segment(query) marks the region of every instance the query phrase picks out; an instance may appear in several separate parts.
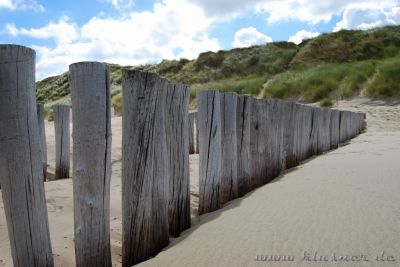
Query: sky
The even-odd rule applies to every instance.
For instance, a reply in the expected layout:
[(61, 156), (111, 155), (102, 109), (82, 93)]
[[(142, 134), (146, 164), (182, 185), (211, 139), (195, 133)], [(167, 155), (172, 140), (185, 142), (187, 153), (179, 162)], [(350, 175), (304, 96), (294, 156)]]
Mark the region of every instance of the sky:
[(270, 0), (78, 0), (0, 0), (0, 43), (11, 43), (27, 46), (36, 50), (36, 70), (37, 80), (68, 71), (68, 65), (80, 61), (97, 61), (128, 65), (136, 65), (160, 62), (164, 59), (196, 58), (200, 52), (224, 50), (268, 43), (274, 41), (290, 41), (296, 43), (322, 34), (345, 29), (367, 29), (387, 25), (400, 25), (400, 0)]

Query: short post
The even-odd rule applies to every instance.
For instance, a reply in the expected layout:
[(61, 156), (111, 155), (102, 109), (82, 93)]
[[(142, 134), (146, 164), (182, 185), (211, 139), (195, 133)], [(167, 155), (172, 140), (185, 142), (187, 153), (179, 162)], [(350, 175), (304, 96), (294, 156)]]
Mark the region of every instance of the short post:
[(43, 174), (44, 180), (46, 180), (47, 170), (47, 146), (46, 142), (45, 125), (44, 111), (44, 107), (43, 103), (37, 103), (37, 116), (39, 128), (40, 142), (41, 153), (42, 157), (43, 169)]
[(223, 93), (220, 95), (221, 107), (221, 150), (221, 165), (220, 188), (220, 205), (222, 206), (231, 200), (238, 198), (238, 177), (237, 160), (238, 156), (237, 149), (237, 128), (236, 124), (237, 98), (237, 93)]
[(124, 70), (122, 79), (123, 97), (123, 108), (122, 125), (123, 129), (122, 152), (122, 266), (127, 267), (149, 259), (154, 256), (169, 244), (168, 200), (169, 196), (169, 169), (167, 155), (165, 123), (165, 105), (168, 82), (154, 73), (149, 73), (132, 70)]
[(221, 112), (220, 95), (218, 91), (214, 90), (208, 90), (197, 93), (198, 113), (199, 143), (199, 215), (217, 210), (221, 207), (219, 199), (220, 189), (221, 163), (221, 130), (222, 126), (221, 121)]
[[(75, 249), (76, 266), (96, 266), (111, 267), (110, 230), (109, 231), (110, 205), (111, 154), (111, 141), (110, 84), (107, 64), (95, 62), (80, 62), (69, 66), (70, 77), (72, 109), (74, 121), (73, 126), (73, 174)], [(69, 114), (69, 107), (58, 111), (58, 113)]]
[(37, 119), (35, 93), (35, 51), (26, 47), (14, 45), (0, 45), (0, 152), (0, 183), (2, 187), (2, 195), (7, 224), (13, 263), (14, 267), (39, 266), (54, 266), (50, 238), (44, 186), (42, 156), (41, 156), (39, 128)]
[(237, 163), (238, 185), (238, 196), (241, 197), (247, 193), (251, 191), (251, 163), (250, 138), (250, 127), (251, 113), (251, 97), (239, 95), (237, 99), (236, 128), (237, 126), (237, 150), (238, 156)]
[(70, 122), (70, 107), (65, 105), (53, 105), (54, 116), (55, 136), (56, 149), (56, 153), (55, 174), (55, 179), (69, 178), (70, 176)]
[(169, 167), (169, 204), (168, 208), (169, 212), (169, 232), (171, 236), (178, 237), (182, 231), (191, 227), (190, 201), (189, 154), (188, 152), (189, 144), (189, 134), (194, 132), (188, 132), (189, 120), (190, 113), (188, 116), (190, 90), (189, 86), (181, 84), (169, 84), (166, 99), (166, 129), (166, 139)]

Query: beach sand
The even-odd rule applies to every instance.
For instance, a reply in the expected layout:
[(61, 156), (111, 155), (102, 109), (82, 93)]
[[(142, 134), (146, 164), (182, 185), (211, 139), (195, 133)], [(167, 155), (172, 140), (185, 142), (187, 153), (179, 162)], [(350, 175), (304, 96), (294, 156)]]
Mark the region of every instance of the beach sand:
[[(400, 106), (398, 101), (370, 101), (364, 97), (348, 101), (340, 101), (338, 109), (367, 112), (368, 131), (335, 150), (308, 160), (296, 168), (288, 170), (272, 182), (228, 204), (221, 210), (198, 217), (197, 213), (198, 183), (198, 155), (190, 156), (192, 219), (193, 227), (183, 233), (180, 238), (171, 239), (171, 245), (155, 257), (139, 266), (400, 266), (400, 163)], [(73, 217), (72, 180), (66, 179), (45, 183), (52, 243), (55, 262), (55, 266), (74, 266)], [(121, 266), (121, 117), (112, 119), (113, 142), (112, 149), (113, 169), (111, 187), (111, 241), (114, 266)], [(0, 198), (0, 266), (12, 266), (12, 261), (2, 200)], [(48, 150), (49, 171), (54, 173), (54, 124), (46, 123)], [(259, 260), (269, 260), (273, 256), (282, 256), (278, 262), (257, 261), (257, 254)]]

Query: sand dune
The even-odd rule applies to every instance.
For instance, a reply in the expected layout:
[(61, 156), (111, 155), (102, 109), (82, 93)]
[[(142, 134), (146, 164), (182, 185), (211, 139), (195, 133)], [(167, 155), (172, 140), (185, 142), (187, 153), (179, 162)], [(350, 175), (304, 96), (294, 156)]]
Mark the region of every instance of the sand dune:
[[(272, 182), (228, 204), (221, 210), (198, 217), (197, 212), (198, 170), (198, 157), (193, 155), (190, 159), (192, 217), (193, 227), (185, 232), (180, 238), (171, 239), (171, 245), (154, 258), (141, 264), (141, 266), (400, 266), (400, 174), (400, 166), (398, 162), (400, 155), (400, 106), (396, 100), (392, 102), (369, 101), (368, 99), (359, 98), (351, 101), (341, 101), (338, 108), (366, 112), (368, 124), (367, 132), (354, 139), (346, 145), (316, 158), (312, 158), (298, 167), (287, 171)], [(51, 236), (56, 266), (74, 266), (72, 180), (46, 182), (46, 196), (48, 205)], [(121, 118), (113, 118), (112, 124), (113, 138), (113, 172), (111, 188), (111, 240), (114, 266), (121, 266), (121, 180)], [(12, 262), (2, 201), (0, 199), (0, 266), (12, 266)], [(54, 127), (52, 123), (47, 123), (46, 128), (47, 133), (49, 169), (54, 170)], [(383, 251), (385, 260), (391, 260), (390, 255), (395, 258), (396, 262), (380, 261)], [(281, 261), (265, 262), (263, 260), (277, 259)], [(314, 261), (315, 252), (319, 261)]]

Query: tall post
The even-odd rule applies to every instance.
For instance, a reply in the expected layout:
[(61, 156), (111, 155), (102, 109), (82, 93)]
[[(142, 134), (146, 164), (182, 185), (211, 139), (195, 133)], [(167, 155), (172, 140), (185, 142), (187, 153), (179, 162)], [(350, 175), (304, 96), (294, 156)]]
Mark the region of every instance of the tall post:
[(320, 133), (322, 129), (322, 121), (323, 117), (322, 113), (322, 109), (317, 107), (313, 107), (312, 110), (312, 128), (310, 137), (311, 147), (311, 155), (317, 155), (321, 153), (319, 149), (319, 139), (321, 135)]
[(188, 122), (189, 136), (189, 154), (196, 154), (195, 143), (195, 122), (196, 112), (190, 112), (188, 116), (189, 120)]
[(231, 200), (238, 198), (238, 185), (237, 152), (237, 128), (236, 124), (237, 98), (237, 93), (222, 93), (220, 98), (221, 104), (221, 151), (221, 165), (220, 188), (220, 205), (222, 206)]
[(112, 267), (111, 258), (109, 221), (110, 213), (110, 190), (111, 168), (111, 136), (110, 89), (109, 72), (106, 64), (95, 62), (82, 62), (69, 65), (73, 119), (73, 177), (75, 248), (76, 266), (97, 266)]
[(336, 110), (332, 110), (331, 112), (330, 125), (330, 147), (331, 149), (335, 149), (338, 148), (339, 142), (339, 138), (340, 130), (339, 125), (340, 127), (340, 111)]
[(218, 91), (214, 90), (208, 90), (206, 91), (202, 91), (197, 94), (198, 112), (199, 140), (199, 215), (217, 210), (221, 207), (219, 199), (220, 189), (221, 161), (221, 112), (220, 95)]
[(47, 170), (47, 146), (46, 142), (45, 125), (44, 111), (44, 107), (43, 103), (37, 103), (37, 116), (39, 128), (40, 142), (41, 153), (42, 157), (43, 169), (43, 174), (44, 180), (46, 180)]
[(169, 167), (169, 204), (168, 208), (169, 212), (169, 232), (171, 236), (178, 237), (181, 232), (189, 228), (191, 224), (190, 203), (189, 154), (188, 150), (189, 144), (188, 121), (189, 117), (188, 114), (190, 90), (190, 86), (179, 84), (169, 84), (168, 87), (166, 99), (166, 139)]
[(237, 148), (238, 158), (237, 162), (238, 184), (238, 196), (240, 197), (251, 191), (251, 162), (250, 139), (250, 132), (251, 124), (250, 126), (251, 114), (251, 98), (247, 96), (243, 96), (239, 95), (237, 101), (237, 112), (236, 116), (237, 138)]
[(53, 105), (54, 116), (55, 136), (56, 149), (55, 176), (56, 179), (69, 178), (70, 176), (70, 114), (70, 107), (65, 105)]
[(49, 230), (43, 176), (43, 168), (41, 155), (39, 130), (36, 111), (35, 88), (35, 51), (25, 47), (14, 45), (0, 45), (0, 152), (0, 183), (2, 187), (2, 195), (7, 224), (13, 263), (15, 267), (38, 266), (54, 266)]
[(122, 82), (123, 92), (123, 122), (122, 179), (122, 258), (124, 267), (130, 266), (146, 260), (160, 252), (169, 242), (168, 202), (169, 174), (167, 155), (165, 124), (165, 105), (168, 82), (155, 74), (124, 69)]

